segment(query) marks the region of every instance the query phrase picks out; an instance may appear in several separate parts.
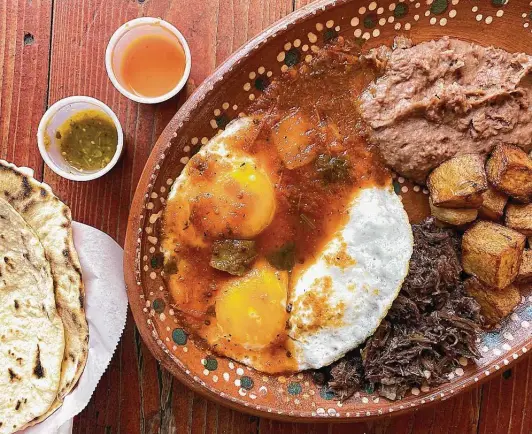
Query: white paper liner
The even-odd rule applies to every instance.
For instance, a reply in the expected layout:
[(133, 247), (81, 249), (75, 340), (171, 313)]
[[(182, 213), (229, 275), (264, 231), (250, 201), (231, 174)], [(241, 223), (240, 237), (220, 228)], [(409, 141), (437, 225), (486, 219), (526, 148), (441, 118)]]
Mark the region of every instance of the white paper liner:
[(70, 434), (72, 430), (72, 418), (78, 414), (87, 406), (98, 383), (109, 364), (125, 327), (128, 303), (123, 276), (123, 250), (111, 237), (96, 229), (80, 223), (73, 222), (73, 229), (74, 241), (81, 264), (86, 295), (85, 300), (85, 306), (89, 329), (89, 352), (86, 366), (77, 386), (65, 399), (64, 403), (56, 412), (43, 422), (22, 432), (28, 434)]

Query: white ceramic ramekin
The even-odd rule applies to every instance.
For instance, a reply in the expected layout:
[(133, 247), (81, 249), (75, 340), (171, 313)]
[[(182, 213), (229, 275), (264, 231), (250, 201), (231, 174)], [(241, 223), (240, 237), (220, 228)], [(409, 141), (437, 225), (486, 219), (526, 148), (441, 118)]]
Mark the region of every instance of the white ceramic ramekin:
[[(100, 177), (107, 173), (116, 165), (123, 151), (123, 133), (121, 125), (115, 113), (106, 105), (97, 99), (85, 96), (72, 96), (61, 100), (52, 105), (46, 112), (40, 122), (37, 134), (38, 147), (42, 157), (46, 164), (57, 174), (67, 179), (77, 181), (89, 181)], [(65, 121), (77, 112), (89, 109), (93, 109), (100, 110), (111, 118), (116, 128), (118, 137), (117, 148), (115, 154), (111, 160), (104, 168), (93, 171), (82, 172), (71, 166), (62, 156), (57, 142), (55, 138), (55, 132)], [(49, 139), (49, 145), (46, 147), (45, 140), (46, 134)]]
[[(108, 75), (112, 83), (123, 95), (132, 100), (140, 103), (153, 104), (165, 101), (176, 95), (185, 85), (190, 74), (191, 64), (191, 56), (189, 47), (187, 42), (183, 35), (171, 24), (159, 18), (144, 17), (132, 20), (124, 24), (114, 33), (109, 42), (106, 51), (106, 57), (105, 62)], [(182, 47), (185, 55), (185, 69), (182, 77), (175, 87), (166, 94), (156, 97), (145, 97), (137, 95), (131, 92), (121, 83), (120, 68), (122, 57), (127, 46), (136, 38), (143, 35), (162, 31), (169, 32), (175, 36)]]

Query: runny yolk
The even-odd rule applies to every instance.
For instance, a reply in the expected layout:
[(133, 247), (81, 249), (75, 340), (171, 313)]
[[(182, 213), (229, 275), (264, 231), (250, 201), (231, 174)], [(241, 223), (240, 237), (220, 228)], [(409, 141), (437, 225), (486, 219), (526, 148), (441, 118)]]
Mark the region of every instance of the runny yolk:
[(208, 185), (201, 186), (201, 193), (190, 199), (191, 221), (198, 231), (212, 238), (222, 237), (246, 239), (255, 237), (269, 225), (273, 218), (275, 210), (275, 193), (272, 183), (267, 175), (250, 162), (241, 162), (235, 161), (228, 167), (221, 167), (216, 169), (216, 175), (208, 181)]
[(267, 264), (263, 264), (244, 277), (235, 279), (227, 284), (216, 303), (216, 313), (217, 323), (223, 335), (233, 343), (238, 344), (248, 349), (258, 349), (269, 345), (284, 333), (287, 317), (286, 307), (287, 291), (287, 278), (284, 273), (277, 272)]

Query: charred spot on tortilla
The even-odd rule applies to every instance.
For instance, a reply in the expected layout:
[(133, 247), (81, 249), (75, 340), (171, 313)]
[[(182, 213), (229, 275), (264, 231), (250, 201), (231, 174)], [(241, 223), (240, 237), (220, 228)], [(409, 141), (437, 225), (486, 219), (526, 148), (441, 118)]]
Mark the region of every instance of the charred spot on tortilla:
[(18, 400), (16, 406), (15, 405), (15, 410), (17, 411), (19, 410), (21, 405), (21, 402), (22, 401)]
[(21, 184), (22, 189), (22, 193), (24, 198), (28, 198), (31, 194), (32, 193), (32, 189), (27, 176), (23, 176), (22, 179), (22, 186)]
[(77, 326), (79, 325), (78, 318), (77, 319), (76, 315), (71, 315), (71, 319), (73, 323)]
[[(63, 328), (57, 323), (53, 328), (57, 350), (52, 357), (48, 341), (45, 349), (44, 339), (35, 339), (25, 355), (21, 366), (28, 362), (29, 378), (20, 380), (30, 383), (32, 377), (36, 383), (33, 371), (34, 367), (36, 344), (40, 342), (42, 373), (48, 381), (46, 389), (39, 392), (42, 396), (37, 410), (30, 412), (24, 405), (16, 415), (18, 429), (31, 421), (27, 416), (39, 421), (48, 417), (46, 405), (51, 413), (61, 405), (61, 398), (70, 391), (77, 381), (82, 371), (88, 353), (87, 338), (88, 329), (83, 310), (78, 303), (83, 287), (79, 262), (72, 239), (71, 214), (67, 206), (56, 197), (48, 186), (35, 180), (30, 174), (5, 161), (0, 161), (0, 199), (5, 199), (24, 220), (38, 238), (45, 251), (45, 259), (50, 265), (48, 271), (52, 276), (52, 294), (56, 302), (54, 306), (50, 305), (44, 300), (37, 302), (37, 315), (52, 323), (56, 323), (60, 315), (63, 320)], [(16, 297), (20, 307), (17, 313), (23, 320), (26, 316), (26, 310), (30, 308), (22, 297)], [(0, 229), (0, 242), (4, 243), (8, 251), (10, 245), (17, 245), (20, 241), (13, 243), (5, 232)], [(68, 339), (63, 340), (64, 348), (60, 350), (58, 337), (60, 328)], [(70, 352), (76, 354), (77, 359), (73, 362), (67, 357), (65, 363), (62, 358)], [(0, 281), (5, 280), (9, 286), (9, 276), (6, 276), (6, 266), (2, 264), (3, 275)], [(46, 275), (45, 267), (39, 266), (34, 269), (41, 276)], [(29, 247), (30, 263), (39, 259)], [(48, 392), (51, 386), (56, 386), (56, 381), (60, 385), (55, 394)], [(71, 256), (66, 260), (62, 253), (67, 248)], [(5, 425), (11, 426), (12, 421), (2, 416)], [(72, 315), (77, 315), (78, 322), (73, 323), (70, 319)], [(7, 255), (15, 261), (22, 260), (22, 256), (14, 257)], [(13, 312), (13, 298), (7, 307)], [(52, 406), (49, 399), (56, 399)], [(5, 382), (10, 385), (8, 375)]]
[(28, 200), (25, 204), (22, 210), (23, 213), (28, 213), (31, 209), (31, 208), (37, 204), (38, 203), (33, 200)]
[(9, 270), (13, 270), (15, 266), (14, 265), (8, 256), (4, 256), (4, 262)]
[(40, 347), (41, 346), (37, 345), (37, 349), (35, 362), (34, 366), (33, 371), (34, 376), (40, 379), (44, 377), (45, 375), (44, 369), (41, 363), (40, 352)]
[[(77, 266), (73, 260), (72, 255), (72, 254), (69, 248), (65, 248), (62, 252), (63, 257), (65, 258), (67, 263), (72, 266), (81, 279), (82, 275), (82, 273), (81, 269)], [(70, 280), (73, 276), (69, 276)], [(80, 292), (80, 296), (82, 295)]]
[(20, 306), (18, 300), (14, 300), (14, 306), (16, 310), (18, 310)]
[(8, 372), (10, 377), (10, 381), (12, 382), (21, 380), (20, 379), (20, 376), (16, 373), (10, 368), (9, 367)]

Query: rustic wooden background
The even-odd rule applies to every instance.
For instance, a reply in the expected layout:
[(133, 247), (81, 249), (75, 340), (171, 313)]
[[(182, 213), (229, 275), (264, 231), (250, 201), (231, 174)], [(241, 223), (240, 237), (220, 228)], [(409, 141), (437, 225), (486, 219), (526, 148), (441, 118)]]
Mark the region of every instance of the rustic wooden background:
[[(129, 208), (137, 181), (154, 142), (186, 96), (232, 52), (267, 26), (309, 2), (302, 0), (0, 0), (0, 157), (20, 165), (32, 167), (38, 179), (44, 179), (71, 208), (75, 219), (105, 231), (120, 243), (124, 241)], [(385, 419), (381, 421), (343, 425), (277, 423), (239, 413), (214, 404), (189, 391), (161, 368), (145, 347), (130, 316), (117, 352), (86, 410), (75, 419), (74, 433), (207, 433), (259, 433), (263, 434), (314, 433), (379, 433), (400, 434), (413, 433), (532, 434), (532, 392), (532, 358), (520, 361), (515, 367), (481, 387), (411, 415)], [(126, 21), (139, 16), (157, 16), (172, 22), (182, 31), (189, 42), (194, 61), (188, 88), (179, 98), (157, 106), (138, 105), (121, 96), (107, 78), (104, 62), (105, 47), (113, 31)], [(46, 108), (57, 100), (72, 95), (89, 95), (104, 101), (116, 112), (123, 126), (127, 151), (118, 166), (101, 180), (85, 183), (76, 183), (61, 179), (48, 169), (40, 158), (35, 138), (38, 123)]]

